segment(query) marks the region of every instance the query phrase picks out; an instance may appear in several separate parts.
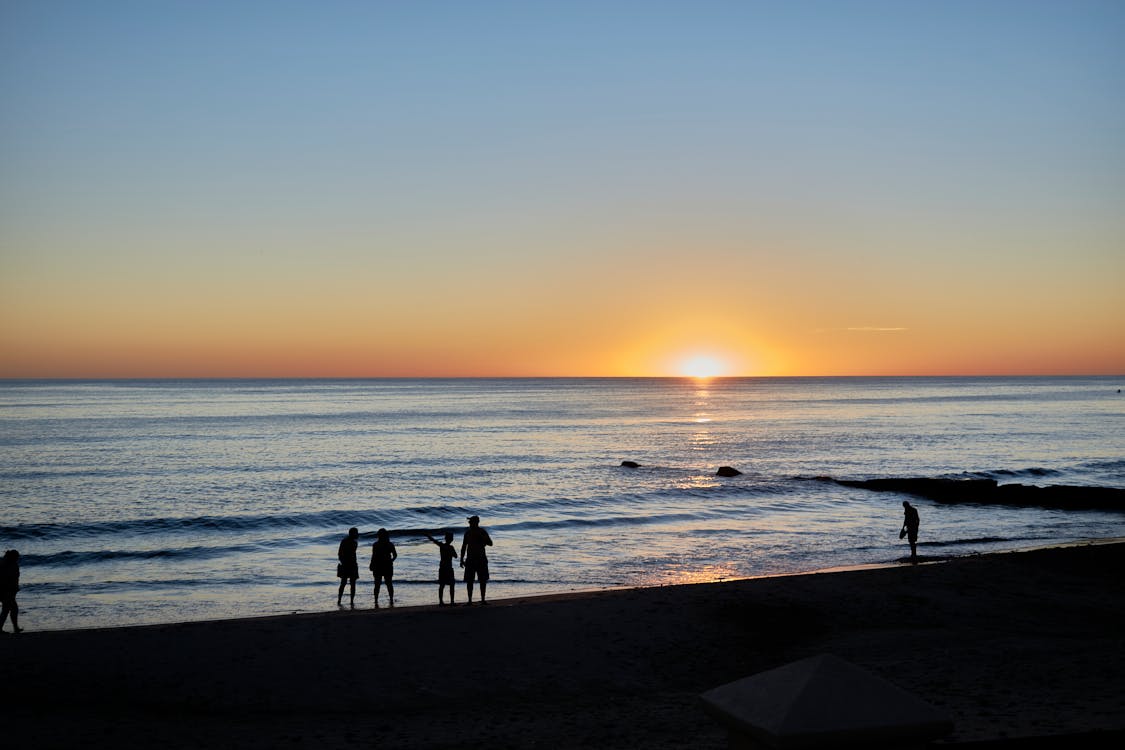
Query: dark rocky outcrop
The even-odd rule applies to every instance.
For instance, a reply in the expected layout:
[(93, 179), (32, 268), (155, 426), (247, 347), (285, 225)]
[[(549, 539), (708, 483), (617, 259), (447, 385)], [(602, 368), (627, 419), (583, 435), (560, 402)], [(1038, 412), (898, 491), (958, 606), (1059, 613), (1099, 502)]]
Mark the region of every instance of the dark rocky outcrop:
[(998, 484), (994, 479), (894, 478), (864, 480), (831, 480), (841, 485), (881, 492), (896, 492), (913, 495), (942, 503), (974, 503), (1043, 507), (1044, 508), (1125, 511), (1125, 489), (1101, 487), (1055, 485), (1042, 487), (1022, 484)]
[(716, 476), (729, 477), (734, 477), (742, 474), (742, 472), (730, 466), (720, 466), (716, 472)]
[(628, 468), (639, 468), (640, 464), (634, 461), (626, 460), (621, 462), (620, 466)]

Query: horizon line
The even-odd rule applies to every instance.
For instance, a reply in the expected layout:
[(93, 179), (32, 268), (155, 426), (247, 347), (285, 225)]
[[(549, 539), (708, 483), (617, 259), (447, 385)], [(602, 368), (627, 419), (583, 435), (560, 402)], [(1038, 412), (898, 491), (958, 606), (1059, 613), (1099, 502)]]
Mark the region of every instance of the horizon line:
[(1125, 378), (1125, 373), (960, 373), (956, 374), (872, 374), (760, 375), (718, 375), (705, 377), (685, 375), (354, 375), (244, 375), (180, 376), (174, 375), (140, 376), (0, 376), (0, 382), (37, 381), (78, 382), (193, 381), (270, 381), (330, 380), (343, 381), (372, 380), (609, 380), (685, 380), (692, 381), (737, 380), (827, 379), (964, 378)]

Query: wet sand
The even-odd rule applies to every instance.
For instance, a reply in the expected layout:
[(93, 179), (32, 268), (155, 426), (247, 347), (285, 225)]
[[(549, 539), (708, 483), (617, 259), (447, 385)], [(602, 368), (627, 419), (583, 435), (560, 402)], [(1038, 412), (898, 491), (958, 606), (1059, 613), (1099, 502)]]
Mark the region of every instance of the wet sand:
[[(34, 632), (0, 637), (4, 740), (12, 747), (343, 747), (634, 748), (725, 748), (726, 735), (701, 709), (697, 695), (712, 687), (808, 656), (830, 652), (886, 678), (948, 712), (956, 727), (950, 740), (959, 742), (1125, 729), (1125, 542), (961, 558), (924, 565), (492, 602), (488, 606), (339, 611), (305, 615), (101, 630)], [(325, 586), (326, 603), (334, 602), (335, 587)]]

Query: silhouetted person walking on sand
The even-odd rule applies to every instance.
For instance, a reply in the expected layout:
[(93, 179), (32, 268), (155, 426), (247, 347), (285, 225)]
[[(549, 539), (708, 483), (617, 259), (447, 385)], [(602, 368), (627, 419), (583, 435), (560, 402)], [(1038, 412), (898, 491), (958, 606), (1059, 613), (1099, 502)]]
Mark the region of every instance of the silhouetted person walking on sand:
[(486, 604), (486, 589), (489, 578), (488, 562), (485, 550), (486, 545), (491, 547), (493, 543), (486, 530), (479, 526), (479, 517), (474, 515), (468, 518), (470, 526), (464, 533), (460, 553), (460, 566), (465, 569), (464, 578), (467, 587), (468, 605), (472, 604), (474, 588), (474, 579), (480, 582), (481, 603)]
[(354, 609), (354, 603), (356, 582), (359, 576), (358, 571), (357, 553), (359, 533), (358, 528), (352, 527), (345, 538), (340, 543), (338, 553), (339, 563), (337, 569), (337, 574), (340, 579), (337, 604), (340, 605), (345, 587), (350, 583), (350, 602)]
[(22, 631), (18, 624), (19, 607), (16, 601), (16, 595), (19, 590), (20, 571), (19, 566), (19, 552), (15, 550), (7, 550), (0, 561), (0, 632), (5, 632), (1, 629), (10, 615), (14, 634)]
[(387, 587), (389, 606), (394, 606), (393, 569), (393, 563), (397, 556), (397, 551), (394, 544), (390, 542), (389, 535), (385, 528), (380, 528), (377, 533), (377, 538), (372, 547), (372, 555), (369, 567), (374, 577), (374, 599), (377, 607), (381, 585), (384, 581)]
[(444, 605), (444, 594), (445, 586), (449, 587), (451, 605), (455, 604), (455, 577), (452, 562), (457, 557), (457, 553), (452, 543), (454, 536), (452, 532), (445, 532), (445, 542), (440, 542), (430, 535), (426, 535), (430, 541), (439, 547), (440, 560), (439, 565), (439, 605)]
[(919, 515), (917, 509), (907, 501), (903, 501), (903, 505), (905, 510), (903, 527), (900, 531), (900, 539), (907, 535), (911, 551), (911, 560), (913, 564), (917, 564), (917, 543), (919, 527)]

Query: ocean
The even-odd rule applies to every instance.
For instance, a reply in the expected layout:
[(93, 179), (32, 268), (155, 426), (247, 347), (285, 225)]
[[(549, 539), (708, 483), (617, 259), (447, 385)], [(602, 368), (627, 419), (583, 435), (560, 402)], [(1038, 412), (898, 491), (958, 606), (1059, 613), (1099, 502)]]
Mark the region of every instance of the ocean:
[[(873, 492), (818, 480), (899, 477), (993, 478), (1003, 483), (1125, 487), (1125, 400), (1122, 377), (982, 378), (517, 379), (0, 381), (0, 547), (22, 552), (21, 624), (32, 630), (112, 626), (335, 610), (337, 545), (351, 525), (361, 529), (359, 607), (372, 608), (372, 585), (365, 566), (376, 529), (386, 527), (399, 552), (394, 580), (399, 607), (437, 603), (438, 550), (423, 535), (454, 531), (458, 546), (467, 516), (476, 514), (492, 537), (490, 600), (542, 593), (722, 580), (900, 560), (908, 551), (898, 538), (904, 495)], [(1125, 513), (938, 503), (912, 497), (921, 514), (920, 555), (958, 555), (1125, 535)], [(720, 465), (744, 472), (729, 478), (715, 476)]]

